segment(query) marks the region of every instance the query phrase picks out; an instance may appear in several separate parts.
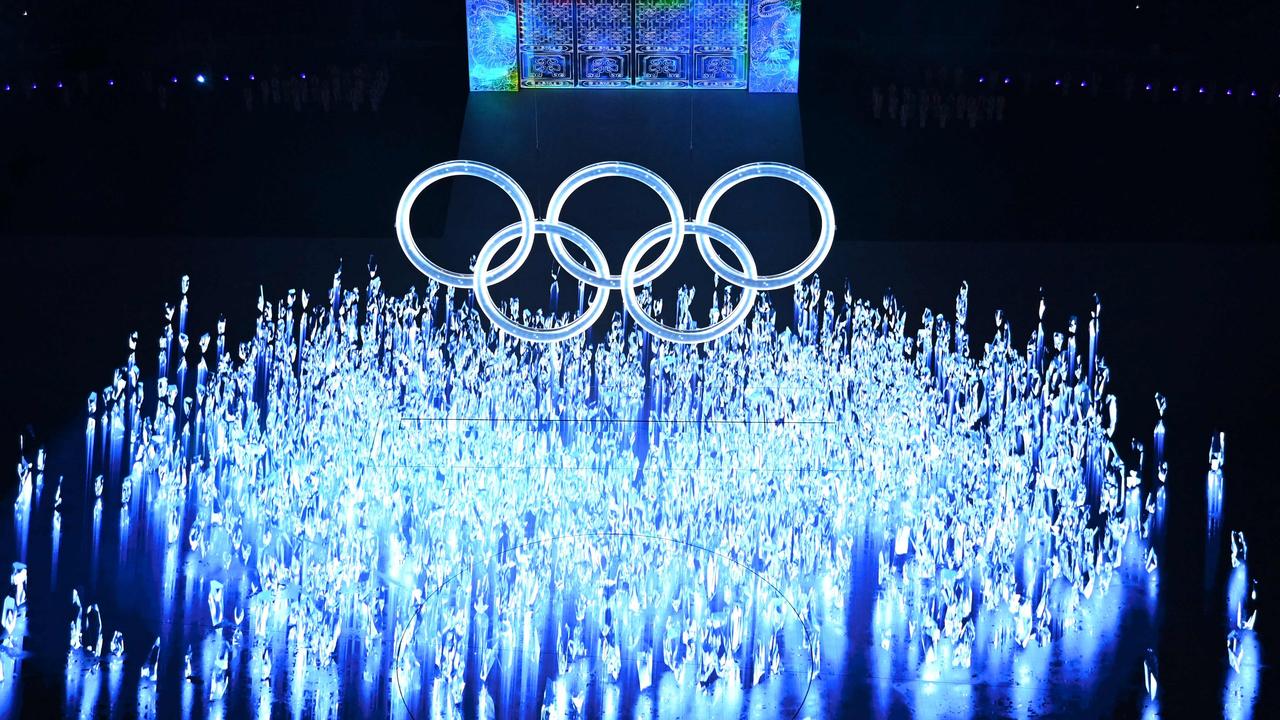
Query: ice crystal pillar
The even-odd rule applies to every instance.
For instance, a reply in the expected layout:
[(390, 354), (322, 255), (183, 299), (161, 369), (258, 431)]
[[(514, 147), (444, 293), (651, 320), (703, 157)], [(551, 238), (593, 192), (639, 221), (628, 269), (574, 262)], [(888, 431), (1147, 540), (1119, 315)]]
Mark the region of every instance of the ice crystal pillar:
[(466, 8), (470, 89), (474, 91), (513, 91), (518, 88), (519, 78), (517, 62), (517, 24), (516, 0), (467, 0)]
[(575, 84), (574, 61), (574, 0), (519, 0), (519, 28), (520, 32), (519, 55), (522, 87), (570, 87)]
[(635, 49), (635, 84), (640, 87), (689, 88), (692, 45), (691, 23), (693, 0), (637, 0), (635, 7), (634, 45)]
[(632, 4), (630, 0), (576, 0), (576, 51), (578, 86), (583, 87), (626, 87), (632, 84), (631, 62), (633, 49), (632, 33)]
[(693, 48), (692, 86), (702, 88), (730, 88), (743, 89), (747, 87), (747, 0), (694, 0), (691, 32)]
[(775, 92), (794, 93), (798, 91), (801, 10), (801, 0), (750, 0), (750, 49), (749, 88), (751, 92)]

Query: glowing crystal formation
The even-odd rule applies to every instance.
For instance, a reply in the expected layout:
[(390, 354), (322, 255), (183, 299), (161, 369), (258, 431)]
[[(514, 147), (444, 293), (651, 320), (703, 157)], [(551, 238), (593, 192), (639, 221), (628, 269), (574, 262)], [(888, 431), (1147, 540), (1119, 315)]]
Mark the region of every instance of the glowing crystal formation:
[[(824, 289), (816, 279), (796, 286), (791, 327), (781, 331), (767, 292), (753, 301), (751, 321), (704, 345), (679, 345), (648, 334), (619, 311), (593, 344), (583, 334), (559, 343), (528, 343), (494, 329), (470, 301), (435, 283), (398, 297), (385, 294), (372, 268), (366, 290), (345, 290), (339, 273), (323, 304), (293, 292), (276, 304), (261, 298), (253, 335), (236, 346), (219, 324), (216, 342), (183, 343), (187, 313), (169, 314), (157, 364), (165, 376), (143, 381), (134, 357), (88, 408), (89, 472), (105, 479), (101, 498), (120, 508), (120, 542), (153, 544), (161, 572), (150, 592), (165, 609), (181, 602), (203, 633), (184, 654), (189, 695), (218, 706), (235, 690), (235, 667), (249, 668), (251, 703), (269, 709), (283, 673), (319, 716), (338, 706), (338, 668), (354, 668), (371, 695), (394, 693), (408, 711), (451, 716), (469, 699), (492, 710), (495, 682), (535, 701), (546, 718), (582, 712), (590, 681), (617, 707), (619, 686), (652, 690), (662, 717), (734, 714), (783, 687), (802, 695), (834, 662), (850, 632), (846, 602), (869, 590), (875, 668), (932, 682), (1012, 671), (1018, 684), (1043, 674), (1051, 642), (1088, 659), (1093, 643), (1076, 643), (1119, 622), (1120, 580), (1159, 574), (1142, 528), (1159, 516), (1161, 484), (1144, 478), (1141, 460), (1128, 469), (1112, 439), (1114, 402), (1092, 322), (1087, 343), (1077, 343), (1074, 326), (1047, 345), (1043, 324), (1021, 345), (1001, 314), (979, 352), (971, 349), (967, 286), (957, 296), (954, 322), (926, 310), (916, 326), (890, 296), (875, 304)], [(70, 659), (100, 656), (105, 629), (96, 603), (83, 613), (76, 593)], [(1234, 593), (1232, 663), (1247, 668), (1253, 605)], [(501, 309), (531, 327), (550, 327), (561, 319), (508, 302)], [(635, 300), (648, 315), (661, 318), (661, 303), (644, 288)], [(676, 326), (695, 328), (686, 290), (682, 292)], [(149, 680), (158, 677), (159, 639), (140, 668)], [(1158, 695), (1155, 656), (1144, 665), (1145, 688)], [(732, 305), (738, 290), (717, 290), (714, 308)], [(69, 702), (88, 685), (68, 679)]]

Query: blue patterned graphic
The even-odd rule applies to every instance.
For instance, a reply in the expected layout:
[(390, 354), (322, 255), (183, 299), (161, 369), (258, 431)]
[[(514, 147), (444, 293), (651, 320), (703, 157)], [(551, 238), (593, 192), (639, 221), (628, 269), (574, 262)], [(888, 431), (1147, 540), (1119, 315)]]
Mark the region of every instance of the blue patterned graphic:
[(517, 61), (517, 16), (515, 0), (468, 0), (466, 10), (467, 22), (470, 89), (474, 91), (513, 91), (517, 89), (519, 80)]
[(521, 87), (571, 87), (575, 85), (574, 61), (575, 57), (574, 30), (574, 17), (575, 3), (571, 0), (519, 0), (519, 10)]
[(623, 87), (749, 89), (753, 92), (797, 92), (798, 85), (800, 22), (800, 0), (467, 0), (469, 54), (472, 90), (509, 90), (545, 87)]
[(694, 0), (692, 31), (693, 43), (693, 86), (701, 88), (732, 88), (741, 89), (747, 87), (746, 65), (747, 61), (747, 0)]
[(576, 49), (579, 69), (578, 87), (624, 87), (632, 85), (632, 74), (630, 68), (632, 49), (632, 0), (576, 0)]
[(692, 49), (692, 0), (637, 0), (635, 4), (635, 85), (643, 87), (689, 87)]
[(750, 25), (750, 54), (749, 87), (751, 92), (770, 92), (793, 93), (798, 92), (801, 16), (801, 0), (751, 0)]

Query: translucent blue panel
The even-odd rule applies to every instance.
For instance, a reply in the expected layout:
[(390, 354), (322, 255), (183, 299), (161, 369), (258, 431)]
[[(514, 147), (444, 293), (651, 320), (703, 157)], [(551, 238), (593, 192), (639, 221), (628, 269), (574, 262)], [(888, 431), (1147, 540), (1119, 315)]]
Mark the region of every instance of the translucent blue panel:
[(694, 0), (691, 32), (693, 46), (692, 69), (692, 86), (705, 88), (747, 88), (747, 0)]
[(751, 92), (773, 92), (794, 93), (798, 91), (801, 13), (801, 0), (751, 0), (750, 17), (750, 55), (749, 86)]
[(637, 0), (635, 7), (635, 85), (643, 87), (688, 87), (690, 83), (690, 70), (692, 50), (692, 38), (691, 29), (693, 0)]
[(572, 87), (575, 83), (574, 0), (519, 0), (520, 16), (520, 63), (522, 87)]
[(632, 0), (576, 0), (576, 41), (578, 85), (582, 87), (624, 87), (632, 85), (632, 73), (631, 68), (633, 48)]
[(515, 0), (468, 0), (466, 5), (470, 89), (474, 91), (515, 91), (518, 87), (519, 77), (517, 61), (517, 33), (518, 27)]
[(497, 30), (511, 27), (508, 13), (513, 2), (518, 9), (518, 70), (520, 87), (629, 87), (750, 89), (757, 92), (796, 92), (798, 83), (800, 0), (468, 0), (473, 75), (472, 86), (477, 89), (506, 89), (500, 79), (486, 82), (478, 78), (497, 76), (503, 58), (508, 58), (512, 41)]

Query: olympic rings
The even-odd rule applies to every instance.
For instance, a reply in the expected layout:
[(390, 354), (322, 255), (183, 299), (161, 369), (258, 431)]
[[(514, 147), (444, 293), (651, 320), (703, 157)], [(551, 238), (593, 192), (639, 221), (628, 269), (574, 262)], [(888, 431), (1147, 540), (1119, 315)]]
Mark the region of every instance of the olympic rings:
[[(621, 290), (624, 306), (639, 326), (654, 335), (674, 343), (697, 344), (720, 338), (744, 324), (759, 292), (794, 286), (816, 271), (831, 250), (835, 231), (834, 210), (823, 188), (811, 176), (792, 166), (779, 163), (746, 164), (722, 176), (704, 193), (693, 221), (686, 220), (680, 198), (664, 179), (641, 166), (622, 162), (595, 163), (572, 174), (552, 193), (546, 220), (538, 220), (526, 192), (508, 175), (488, 164), (468, 161), (453, 161), (436, 165), (417, 176), (404, 191), (397, 211), (395, 225), (400, 244), (411, 263), (428, 277), (448, 286), (471, 289), (482, 312), (502, 331), (527, 341), (544, 343), (570, 339), (587, 331), (604, 313), (611, 290)], [(740, 237), (710, 220), (714, 207), (728, 190), (746, 181), (763, 177), (785, 179), (804, 189), (818, 207), (821, 223), (819, 238), (812, 252), (798, 266), (779, 274), (759, 276), (753, 257)], [(479, 249), (472, 274), (449, 271), (428, 260), (415, 243), (409, 227), (410, 210), (420, 193), (436, 181), (457, 175), (485, 179), (499, 187), (516, 205), (519, 221), (497, 232)], [(604, 252), (586, 233), (559, 220), (569, 196), (589, 181), (607, 177), (620, 177), (638, 181), (658, 194), (672, 220), (647, 232), (630, 248), (617, 275), (612, 275)], [(647, 284), (673, 266), (686, 234), (694, 234), (700, 254), (718, 276), (744, 289), (735, 306), (708, 327), (675, 329), (648, 315), (642, 307), (635, 289)], [(597, 290), (585, 311), (573, 320), (555, 327), (532, 327), (504, 315), (489, 288), (513, 275), (528, 258), (537, 234), (545, 235), (554, 258), (572, 277)], [(726, 263), (714, 246), (718, 242), (739, 259), (740, 270)], [(497, 254), (514, 241), (517, 245), (510, 258), (495, 268), (491, 266)], [(648, 266), (638, 267), (644, 255), (665, 240), (668, 244)], [(592, 268), (578, 261), (565, 247), (565, 239), (583, 250)]]

